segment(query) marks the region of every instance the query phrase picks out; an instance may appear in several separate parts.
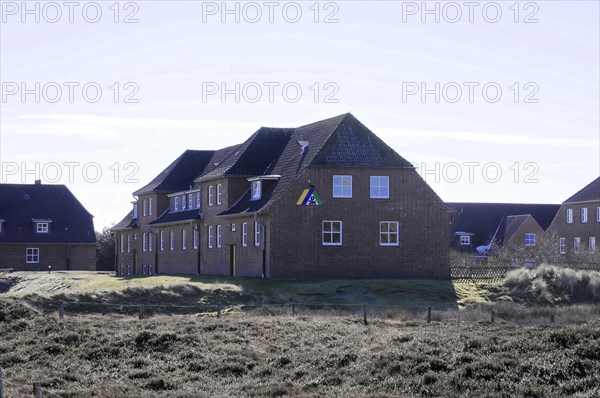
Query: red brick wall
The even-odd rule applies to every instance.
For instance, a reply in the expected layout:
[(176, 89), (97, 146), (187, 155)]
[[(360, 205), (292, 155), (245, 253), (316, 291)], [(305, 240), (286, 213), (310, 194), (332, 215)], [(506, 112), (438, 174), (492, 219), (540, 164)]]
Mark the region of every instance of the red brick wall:
[[(47, 244), (34, 243), (30, 244), (0, 244), (0, 268), (12, 268), (16, 271), (48, 271), (49, 267), (53, 270), (86, 270), (91, 271), (96, 270), (96, 248), (95, 244)], [(26, 248), (39, 248), (39, 263), (26, 263)]]

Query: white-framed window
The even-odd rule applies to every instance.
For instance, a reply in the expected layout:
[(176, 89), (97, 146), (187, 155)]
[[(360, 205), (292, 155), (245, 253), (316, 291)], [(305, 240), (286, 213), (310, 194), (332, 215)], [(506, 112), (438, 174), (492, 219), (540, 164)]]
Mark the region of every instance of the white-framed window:
[(222, 184), (217, 184), (217, 205), (221, 205), (222, 203)]
[(342, 221), (334, 221), (326, 220), (322, 222), (322, 244), (327, 246), (331, 245), (336, 246), (342, 245)]
[(152, 216), (153, 212), (153, 200), (154, 199), (150, 198), (148, 200), (148, 205), (149, 215)]
[(199, 245), (199, 231), (195, 229), (194, 228), (193, 235), (193, 247), (194, 249), (198, 249)]
[(129, 234), (127, 234), (127, 251), (128, 253), (131, 252), (132, 245), (131, 241), (131, 237), (133, 237)]
[(593, 254), (594, 253), (596, 252), (596, 238), (594, 237), (589, 237), (588, 244), (589, 252)]
[(600, 222), (600, 206), (599, 206), (597, 207), (596, 208), (596, 222)]
[(217, 229), (216, 227), (217, 233), (217, 247), (220, 248), (222, 247), (222, 225), (217, 225)]
[(133, 218), (137, 218), (138, 216), (138, 204), (137, 202), (133, 202)]
[(352, 198), (352, 176), (348, 175), (333, 175), (333, 198)]
[(533, 233), (526, 233), (524, 239), (525, 246), (535, 246), (536, 244), (536, 235)]
[(460, 242), (459, 242), (461, 246), (466, 246), (471, 244), (471, 236), (469, 235), (461, 235), (460, 238)]
[(573, 223), (573, 209), (569, 208), (567, 208), (566, 211), (566, 220), (567, 224)]
[(581, 210), (581, 223), (587, 223), (588, 221), (588, 208), (586, 207), (582, 207)]
[(175, 234), (173, 230), (171, 230), (169, 231), (170, 237), (170, 250), (173, 251), (175, 246)]
[(199, 190), (196, 194), (196, 207), (199, 208), (201, 207), (201, 193)]
[(389, 176), (370, 176), (370, 198), (389, 198)]
[(164, 231), (160, 231), (160, 251), (164, 251)]
[(191, 210), (194, 206), (193, 201), (193, 196), (190, 192), (190, 194), (188, 194), (188, 206)]
[(39, 248), (26, 248), (26, 263), (30, 264), (35, 263), (39, 263)]
[(248, 226), (246, 222), (242, 223), (242, 245), (243, 247), (247, 247), (248, 245)]
[(125, 238), (124, 234), (120, 236), (120, 252), (123, 253), (124, 251), (124, 238)]
[(256, 180), (258, 181), (253, 181), (251, 184), (251, 200), (256, 201), (254, 200), (259, 200), (261, 199), (262, 191), (262, 181), (260, 180)]
[(45, 222), (37, 222), (36, 225), (36, 229), (37, 233), (48, 233), (49, 231), (49, 223)]
[(213, 206), (214, 190), (214, 185), (213, 187), (212, 185), (208, 187), (208, 206)]
[(187, 248), (187, 231), (186, 229), (182, 229), (182, 250), (186, 250)]
[(185, 193), (184, 196), (183, 194), (181, 198), (182, 204), (182, 210), (186, 210), (187, 204), (186, 197)]
[(566, 238), (560, 238), (559, 241), (559, 250), (560, 254), (566, 254)]
[(143, 216), (147, 216), (147, 200), (145, 199), (144, 198), (142, 203), (143, 205)]
[(261, 242), (261, 225), (259, 222), (255, 222), (254, 225), (254, 245), (256, 246), (260, 246)]
[(149, 252), (152, 252), (153, 250), (153, 238), (152, 233), (148, 233), (148, 246)]
[(575, 254), (578, 254), (579, 252), (580, 244), (581, 240), (580, 237), (575, 237), (574, 240), (574, 245), (573, 250)]
[(147, 250), (147, 233), (143, 233), (142, 238), (143, 242), (142, 244), (143, 248), (143, 252), (146, 252)]
[(208, 226), (208, 248), (212, 248), (213, 246), (213, 226)]
[(174, 199), (174, 209), (175, 211), (179, 211), (179, 197), (176, 196)]
[(381, 221), (379, 230), (380, 242), (380, 246), (399, 246), (399, 221)]

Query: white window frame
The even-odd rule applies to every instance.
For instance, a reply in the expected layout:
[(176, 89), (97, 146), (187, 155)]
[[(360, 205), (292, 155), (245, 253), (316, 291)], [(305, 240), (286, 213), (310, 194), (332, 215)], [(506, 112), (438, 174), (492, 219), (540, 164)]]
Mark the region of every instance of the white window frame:
[(145, 199), (144, 198), (142, 202), (143, 208), (143, 212), (142, 212), (144, 217), (147, 216), (147, 200)]
[(45, 234), (49, 233), (49, 223), (47, 222), (37, 222), (36, 225), (36, 232), (40, 234)]
[(580, 212), (581, 222), (582, 223), (587, 223), (588, 221), (588, 208), (586, 207), (582, 207)]
[(40, 254), (39, 252), (39, 248), (26, 248), (25, 257), (27, 265), (28, 264), (35, 264), (39, 263)]
[(536, 234), (534, 233), (525, 233), (524, 242), (525, 246), (529, 247), (533, 247), (536, 246)]
[(149, 198), (148, 201), (148, 205), (149, 215), (152, 216), (153, 210), (153, 202), (152, 198)]
[[(343, 246), (343, 225), (342, 221), (338, 220), (322, 220), (322, 246)], [(337, 224), (339, 223), (339, 232), (334, 231), (334, 223)], [(334, 236), (339, 234), (339, 242), (334, 242)], [(330, 235), (330, 241), (328, 242), (325, 241), (325, 236)], [(326, 225), (329, 226), (326, 231)]]
[[(379, 246), (399, 246), (400, 242), (399, 235), (399, 221), (380, 221), (379, 226)], [(396, 232), (392, 231), (390, 227), (392, 225), (396, 225)], [(383, 242), (383, 236), (387, 236), (387, 242)], [(395, 236), (395, 242), (391, 242), (391, 238)], [(383, 227), (387, 224), (387, 229), (383, 231)]]
[(596, 209), (596, 222), (600, 222), (600, 206), (597, 206)]
[(149, 252), (152, 252), (153, 250), (153, 239), (152, 235), (153, 235), (150, 231), (148, 234), (148, 246)]
[(230, 229), (231, 227), (231, 232), (235, 232), (236, 230), (236, 224), (234, 223), (232, 223)]
[(136, 219), (138, 218), (138, 204), (137, 202), (133, 202), (133, 218)]
[(252, 181), (251, 186), (251, 200), (253, 201), (260, 200), (262, 196), (262, 183), (261, 179), (256, 181)]
[(255, 221), (254, 226), (254, 245), (257, 247), (261, 245), (261, 241), (260, 243), (261, 237), (261, 224), (257, 221)]
[(216, 235), (217, 241), (216, 240), (217, 246), (217, 248), (221, 248), (222, 246), (222, 225), (217, 225), (216, 231)]
[(580, 245), (581, 241), (580, 237), (574, 237), (574, 246), (573, 248), (574, 254), (579, 254), (580, 249)]
[(131, 241), (131, 234), (127, 234), (127, 252), (130, 253), (131, 251), (132, 246)]
[(562, 254), (566, 254), (566, 238), (560, 238), (559, 241), (559, 253)]
[(181, 233), (182, 239), (182, 250), (187, 250), (187, 230), (184, 228), (182, 228), (182, 235)]
[(175, 246), (175, 234), (173, 230), (169, 230), (170, 246), (170, 250), (173, 251)]
[(459, 242), (460, 245), (463, 246), (467, 246), (471, 245), (471, 236), (469, 235), (460, 235)]
[(596, 238), (592, 236), (588, 238), (588, 247), (589, 253), (594, 254), (596, 251)]
[(160, 231), (160, 251), (164, 251), (164, 231)]
[(177, 195), (174, 199), (174, 211), (179, 211), (179, 198)]
[(247, 247), (248, 245), (248, 226), (246, 222), (242, 223), (242, 245), (243, 247)]
[(568, 224), (572, 224), (573, 222), (573, 209), (571, 208), (567, 208), (566, 211), (566, 223)]
[(190, 193), (188, 195), (188, 205), (189, 209), (192, 209), (194, 207), (193, 202), (193, 195), (194, 194)]
[[(389, 199), (390, 195), (390, 191), (389, 176), (370, 176), (370, 198), (377, 199)], [(388, 193), (381, 193), (384, 188)], [(386, 184), (382, 184), (383, 181)], [(373, 193), (375, 189), (376, 193)]]
[(208, 187), (208, 207), (213, 206), (214, 194), (214, 185), (213, 187), (212, 185)]
[(201, 192), (199, 191), (195, 194), (197, 195), (196, 202), (196, 207), (199, 208), (201, 207)]
[[(352, 175), (333, 175), (332, 186), (332, 196), (335, 198), (352, 198)], [(348, 186), (344, 185), (345, 181), (347, 184), (349, 181), (349, 193), (348, 190)]]
[(143, 244), (142, 243), (143, 248), (143, 252), (146, 252), (147, 250), (147, 233), (144, 232), (142, 236)]
[(120, 237), (120, 252), (123, 253), (124, 253), (124, 242), (125, 236), (123, 233)]
[(194, 250), (197, 250), (199, 246), (199, 230), (195, 229), (193, 231), (193, 246)]
[(217, 184), (217, 205), (221, 205), (222, 203), (222, 184)]
[(183, 210), (181, 211), (186, 210), (187, 205), (186, 196), (185, 194), (181, 196), (182, 209)]
[(213, 226), (208, 226), (208, 231), (207, 238), (208, 248), (213, 248)]

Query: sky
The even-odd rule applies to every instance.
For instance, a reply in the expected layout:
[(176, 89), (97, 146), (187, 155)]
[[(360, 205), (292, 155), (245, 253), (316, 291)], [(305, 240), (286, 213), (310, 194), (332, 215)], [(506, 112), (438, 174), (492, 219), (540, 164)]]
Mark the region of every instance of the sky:
[(94, 217), (97, 231), (120, 221), (131, 208), (132, 193), (152, 179), (186, 149), (215, 149), (243, 142), (260, 127), (295, 127), (350, 112), (414, 166), (442, 199), (449, 202), (560, 203), (600, 175), (600, 10), (598, 1), (499, 1), (495, 2), (387, 1), (273, 1), (241, 2), (164, 1), (28, 2), (2, 0), (0, 31), (0, 149), (1, 183), (65, 183)]

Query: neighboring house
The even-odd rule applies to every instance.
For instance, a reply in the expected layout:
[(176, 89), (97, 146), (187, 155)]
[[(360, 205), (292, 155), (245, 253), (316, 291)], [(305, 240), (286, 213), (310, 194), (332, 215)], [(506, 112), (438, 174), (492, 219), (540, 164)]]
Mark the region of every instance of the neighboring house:
[(550, 225), (560, 206), (552, 204), (519, 204), (497, 203), (447, 203), (455, 212), (454, 218), (451, 228), (451, 247), (462, 251), (471, 252), (475, 254), (493, 254), (492, 248), (508, 246), (513, 248), (518, 247), (534, 247), (538, 239), (542, 237), (546, 228)]
[(169, 273), (212, 274), (290, 279), (330, 277), (340, 278), (363, 277), (449, 277), (447, 245), (449, 229), (450, 210), (418, 174), (414, 167), (350, 114), (346, 114), (297, 128), (261, 128), (242, 144), (215, 151), (186, 151), (149, 184), (134, 193), (137, 198), (133, 209), (113, 230), (116, 234), (117, 260), (117, 274)]
[(39, 180), (34, 184), (0, 184), (0, 268), (12, 268), (16, 271), (79, 270), (96, 270), (96, 241), (92, 215), (87, 211), (65, 185), (42, 185)]
[(548, 235), (557, 240), (559, 253), (564, 256), (565, 261), (571, 261), (577, 257), (584, 258), (582, 257), (594, 258), (598, 261), (598, 250), (597, 246), (600, 242), (600, 176), (562, 203), (559, 211), (547, 231)]

